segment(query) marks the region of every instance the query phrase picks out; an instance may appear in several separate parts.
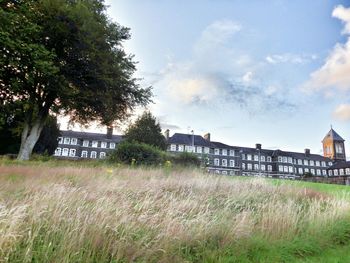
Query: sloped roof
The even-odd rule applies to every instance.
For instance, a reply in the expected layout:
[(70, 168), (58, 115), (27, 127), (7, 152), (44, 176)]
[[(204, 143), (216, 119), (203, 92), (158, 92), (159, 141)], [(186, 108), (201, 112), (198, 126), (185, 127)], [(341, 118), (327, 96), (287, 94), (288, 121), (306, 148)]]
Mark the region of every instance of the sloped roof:
[(101, 133), (97, 133), (83, 132), (68, 130), (60, 130), (62, 137), (73, 137), (77, 138), (90, 140), (105, 141), (118, 142), (122, 141), (123, 137), (120, 135), (112, 135), (111, 139), (107, 138), (107, 134)]
[(334, 141), (340, 141), (344, 142), (345, 141), (338, 133), (333, 130), (333, 128), (331, 128), (329, 132), (326, 135), (322, 141), (322, 142), (326, 140), (327, 139), (332, 139)]
[(168, 143), (171, 144), (177, 144), (192, 145), (192, 141), (194, 138), (194, 144), (197, 145), (201, 146), (210, 147), (212, 146), (210, 142), (203, 138), (202, 136), (189, 134), (175, 133), (174, 135), (169, 138)]

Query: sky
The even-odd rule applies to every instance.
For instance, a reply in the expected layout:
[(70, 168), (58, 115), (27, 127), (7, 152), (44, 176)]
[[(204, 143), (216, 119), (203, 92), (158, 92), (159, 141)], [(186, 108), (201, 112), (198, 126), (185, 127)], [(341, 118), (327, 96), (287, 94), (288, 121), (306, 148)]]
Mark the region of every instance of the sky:
[(154, 101), (148, 108), (159, 120), (164, 129), (169, 128), (171, 133), (179, 132), (186, 133), (192, 130), (197, 134), (211, 133), (211, 139), (231, 145), (254, 147), (255, 143), (261, 143), (263, 148), (302, 151), (309, 147), (313, 153), (321, 154), (322, 150), (321, 141), (332, 126), (346, 141), (346, 149), (350, 157), (350, 1), (324, 0), (307, 1), (303, 0), (251, 0), (247, 1), (229, 0), (105, 0), (109, 7), (107, 11), (113, 21), (130, 28), (132, 37), (123, 44), (127, 52), (134, 54), (138, 69), (137, 76), (143, 79), (141, 85), (153, 87)]

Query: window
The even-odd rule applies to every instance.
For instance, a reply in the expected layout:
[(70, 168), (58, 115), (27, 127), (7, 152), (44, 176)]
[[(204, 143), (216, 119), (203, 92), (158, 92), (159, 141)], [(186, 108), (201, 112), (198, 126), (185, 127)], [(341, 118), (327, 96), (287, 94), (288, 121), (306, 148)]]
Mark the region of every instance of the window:
[(107, 148), (107, 142), (101, 142), (101, 148)]
[(328, 175), (327, 174), (327, 171), (326, 170), (322, 170), (323, 177), (324, 176)]
[(99, 157), (100, 159), (104, 159), (106, 157), (106, 153), (104, 152), (100, 152)]
[(220, 160), (217, 158), (214, 159), (214, 164), (215, 166), (219, 166), (220, 164)]
[(281, 156), (278, 156), (278, 162), (282, 162), (283, 160)]
[(288, 173), (288, 166), (284, 166), (284, 172)]
[(246, 159), (246, 155), (244, 154), (242, 154), (242, 160), (245, 160)]
[(56, 156), (60, 156), (61, 154), (61, 148), (59, 147), (57, 148), (56, 149), (54, 155)]
[(311, 169), (310, 172), (312, 175), (315, 175), (315, 169)]
[(344, 169), (339, 169), (339, 175), (344, 175)]
[(303, 169), (302, 168), (298, 168), (298, 172), (299, 174), (303, 174)]
[(312, 160), (310, 160), (310, 166), (314, 166), (314, 161)]
[(71, 138), (71, 145), (77, 145), (77, 138)]
[(214, 155), (220, 155), (220, 150), (218, 149), (214, 149)]
[(88, 140), (84, 140), (83, 143), (83, 147), (88, 147), (89, 145), (89, 141)]
[(309, 169), (307, 168), (305, 168), (304, 171), (305, 173), (309, 173)]
[(251, 161), (252, 159), (252, 155), (251, 154), (247, 154), (247, 160)]
[(319, 177), (321, 175), (321, 171), (322, 170), (318, 169), (317, 168), (316, 173)]
[(269, 155), (267, 158), (267, 162), (272, 162), (272, 159)]
[(286, 163), (288, 162), (288, 158), (284, 156), (283, 158), (283, 162)]
[(226, 149), (222, 149), (222, 155), (226, 156), (227, 154), (227, 150)]
[(338, 170), (335, 169), (334, 172), (334, 176), (338, 176)]
[(229, 161), (230, 167), (234, 167), (235, 165), (235, 161), (233, 160), (231, 160)]
[(326, 167), (326, 162), (324, 161), (321, 162), (322, 167)]
[(254, 164), (254, 170), (259, 171), (259, 165), (258, 164)]
[(288, 163), (293, 163), (293, 161), (292, 157), (288, 157)]
[(331, 176), (333, 175), (332, 170), (329, 170), (328, 172), (330, 177)]
[(298, 159), (298, 165), (302, 165), (302, 160), (300, 159)]
[(248, 162), (247, 167), (248, 170), (252, 170), (252, 165), (253, 164), (249, 163)]
[(201, 154), (202, 152), (202, 147), (198, 146), (196, 147), (197, 151), (196, 152)]
[(115, 149), (115, 144), (116, 143), (112, 142), (111, 141), (110, 146), (111, 149)]
[(267, 167), (269, 172), (272, 171), (272, 165), (268, 165)]
[(261, 161), (264, 162), (265, 162), (265, 156), (261, 156)]
[(92, 147), (98, 147), (98, 141), (92, 141)]
[(63, 148), (62, 152), (62, 156), (68, 156), (69, 150), (68, 148)]
[(341, 144), (337, 143), (336, 142), (335, 147), (336, 153), (342, 154), (343, 152), (343, 148)]
[(192, 146), (186, 145), (185, 147), (185, 151), (188, 152), (192, 152), (193, 151)]
[(293, 168), (294, 167), (290, 166), (287, 168), (289, 169), (289, 173), (294, 173)]
[(259, 161), (259, 156), (258, 155), (254, 155), (254, 161)]
[(70, 149), (69, 152), (69, 156), (71, 157), (75, 157), (76, 151), (76, 149)]
[(170, 151), (176, 151), (176, 145), (175, 144), (171, 144), (170, 147)]
[(66, 137), (64, 139), (64, 144), (70, 144), (70, 138)]
[(261, 170), (264, 171), (266, 170), (266, 166), (265, 165), (261, 165)]
[(346, 175), (350, 175), (350, 168), (346, 168), (345, 171)]
[(316, 161), (316, 166), (320, 166), (320, 161)]
[(306, 165), (308, 165), (308, 160), (304, 160), (304, 165), (308, 166)]
[(97, 157), (97, 152), (95, 151), (91, 151), (90, 156), (90, 158), (96, 159)]
[(234, 150), (230, 150), (229, 153), (230, 156), (234, 156), (235, 155)]
[(81, 156), (83, 158), (87, 158), (88, 156), (88, 152), (86, 151), (82, 151)]
[(227, 175), (227, 171), (222, 171), (223, 176), (224, 175)]
[(331, 166), (332, 164), (332, 162), (328, 162), (328, 165)]
[(279, 172), (283, 172), (283, 167), (284, 166), (280, 165), (278, 167)]
[(210, 150), (209, 147), (205, 147), (204, 149), (204, 153), (207, 154), (209, 154)]
[(242, 169), (245, 170), (246, 168), (246, 167), (245, 163), (242, 163)]
[(58, 137), (58, 143), (61, 144), (62, 144), (63, 140), (63, 138), (62, 137)]
[(222, 159), (222, 166), (227, 166), (227, 159)]

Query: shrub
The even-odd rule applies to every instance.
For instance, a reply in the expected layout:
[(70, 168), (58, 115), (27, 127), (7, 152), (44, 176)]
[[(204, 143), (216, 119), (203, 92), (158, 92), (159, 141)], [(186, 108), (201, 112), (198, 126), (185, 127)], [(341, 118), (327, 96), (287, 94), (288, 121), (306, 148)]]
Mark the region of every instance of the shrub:
[(118, 147), (115, 151), (110, 154), (109, 160), (115, 162), (119, 162), (127, 164), (138, 165), (158, 165), (164, 163), (166, 154), (158, 148), (153, 146), (142, 143), (124, 141), (118, 145)]
[(188, 167), (189, 166), (194, 166), (199, 167), (201, 163), (201, 161), (194, 153), (184, 152), (176, 155), (172, 155), (171, 158), (172, 162), (176, 165), (184, 166)]

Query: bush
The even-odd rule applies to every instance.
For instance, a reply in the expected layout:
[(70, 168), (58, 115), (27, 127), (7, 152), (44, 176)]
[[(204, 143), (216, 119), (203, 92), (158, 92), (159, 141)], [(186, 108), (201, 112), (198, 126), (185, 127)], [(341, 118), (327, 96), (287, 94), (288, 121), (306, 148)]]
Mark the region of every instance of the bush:
[(162, 151), (158, 148), (153, 146), (142, 143), (124, 141), (118, 145), (118, 148), (113, 152), (109, 155), (109, 160), (115, 162), (120, 162), (125, 164), (138, 165), (157, 165), (161, 164), (165, 161), (166, 157), (166, 153)]
[(190, 166), (194, 166), (199, 167), (201, 163), (201, 161), (194, 153), (184, 152), (176, 155), (172, 155), (171, 157), (171, 161), (176, 165), (185, 166), (187, 167)]

